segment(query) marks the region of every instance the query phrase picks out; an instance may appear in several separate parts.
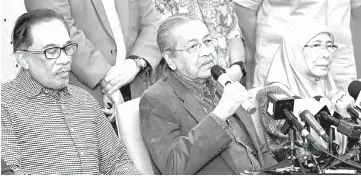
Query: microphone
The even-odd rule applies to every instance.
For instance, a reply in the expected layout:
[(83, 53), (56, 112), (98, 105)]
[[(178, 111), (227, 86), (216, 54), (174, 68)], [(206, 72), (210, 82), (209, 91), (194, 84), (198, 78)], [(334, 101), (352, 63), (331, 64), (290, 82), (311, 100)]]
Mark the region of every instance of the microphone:
[(352, 96), (354, 98), (356, 106), (354, 107), (359, 111), (361, 111), (361, 92), (360, 94), (361, 88), (361, 82), (357, 80), (355, 80), (351, 82), (348, 87), (348, 91), (351, 97)]
[[(274, 112), (273, 105), (268, 98), (269, 93), (270, 94), (281, 94), (288, 95), (285, 90), (284, 90), (278, 86), (276, 86), (270, 85), (272, 86), (267, 86), (259, 90), (256, 95), (256, 100), (258, 104), (259, 115), (262, 123), (266, 122), (273, 121), (272, 123), (278, 123), (279, 125), (283, 125), (279, 130), (280, 132), (284, 134), (288, 134), (290, 127), (289, 123), (281, 121), (277, 122), (273, 120), (276, 119), (273, 112)], [(263, 125), (266, 131), (274, 135), (277, 135), (275, 131), (271, 126), (267, 125)], [(278, 112), (275, 113), (278, 114)]]
[(326, 141), (327, 143), (330, 140), (327, 134), (320, 124), (317, 121), (313, 115), (309, 110), (304, 110), (300, 112), (299, 115), (303, 121), (305, 121), (318, 135), (322, 137), (322, 139)]
[[(273, 114), (271, 114), (275, 120), (280, 119), (286, 119), (287, 123), (294, 126), (296, 128), (301, 132), (301, 136), (305, 137), (311, 143), (315, 142), (315, 141), (311, 135), (298, 120), (296, 116), (292, 113), (294, 104), (294, 98), (288, 96), (284, 94), (268, 94), (268, 99), (271, 104), (270, 103), (269, 109), (270, 107), (272, 108), (273, 107)], [(268, 109), (268, 113), (272, 112)]]
[(282, 111), (284, 111), (286, 118), (287, 122), (293, 125), (301, 132), (301, 136), (305, 137), (310, 143), (314, 143), (315, 141), (311, 135), (297, 119), (289, 110), (285, 109)]
[(354, 106), (354, 99), (343, 91), (341, 90), (334, 93), (330, 93), (327, 98), (330, 100), (335, 110), (342, 116), (347, 118), (351, 118), (350, 114), (353, 116), (357, 116), (357, 118), (360, 118), (359, 113), (353, 108)]
[(354, 100), (357, 100), (360, 94), (361, 88), (361, 82), (357, 80), (355, 80), (351, 82), (348, 87), (348, 91), (350, 95), (350, 96), (354, 98)]
[(330, 115), (329, 114), (326, 110), (327, 110), (327, 106), (325, 106), (322, 110), (315, 115), (315, 117), (321, 120), (327, 121), (330, 125), (333, 125), (337, 127), (337, 131), (353, 139), (359, 139), (361, 134), (361, 126), (351, 122), (351, 120), (347, 119), (338, 119)]
[[(211, 68), (211, 73), (214, 79), (218, 81), (222, 86), (225, 86), (232, 83), (233, 82), (229, 76), (226, 73), (225, 69), (224, 69), (218, 65), (216, 65)], [(242, 102), (241, 106), (250, 114), (252, 114), (256, 112), (256, 107), (252, 104), (250, 100), (246, 100)]]
[[(301, 99), (301, 98), (297, 96), (293, 96), (295, 99), (294, 111), (298, 110), (299, 113), (298, 114), (302, 121), (304, 121), (320, 136), (321, 136), (324, 141), (329, 142), (329, 137), (326, 132), (310, 111), (308, 107), (307, 109), (303, 106), (306, 105), (306, 104), (314, 110), (314, 109), (319, 107), (318, 104), (322, 97), (320, 96), (316, 96), (313, 98)], [(315, 103), (317, 103), (317, 107), (316, 105)], [(319, 110), (318, 108), (317, 111)]]

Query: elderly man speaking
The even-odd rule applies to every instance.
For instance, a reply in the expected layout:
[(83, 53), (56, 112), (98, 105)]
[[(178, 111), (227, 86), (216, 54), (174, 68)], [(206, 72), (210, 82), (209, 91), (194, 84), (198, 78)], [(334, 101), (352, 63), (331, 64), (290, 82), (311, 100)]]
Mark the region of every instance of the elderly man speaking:
[(168, 18), (161, 25), (158, 31), (157, 40), (160, 49), (171, 71), (168, 76), (158, 81), (146, 91), (140, 101), (140, 113), (142, 120), (142, 135), (156, 165), (162, 174), (206, 174), (210, 175), (229, 174), (236, 174), (259, 171), (263, 168), (276, 164), (267, 146), (258, 139), (254, 125), (250, 116), (243, 110), (242, 121), (233, 115), (243, 101), (250, 97), (244, 87), (237, 81), (224, 87), (222, 98), (217, 97), (216, 90), (217, 83), (212, 79), (210, 70), (217, 62), (214, 53), (213, 41), (210, 37), (206, 25), (196, 17), (189, 14), (179, 14)]
[(128, 156), (125, 147), (115, 133), (107, 119), (101, 111), (98, 103), (87, 91), (72, 85), (68, 85), (70, 68), (73, 56), (78, 48), (78, 44), (71, 41), (66, 23), (61, 14), (47, 9), (40, 9), (23, 14), (16, 22), (13, 33), (13, 45), (14, 53), (18, 62), (22, 67), (16, 79), (2, 85), (1, 104), (1, 156), (9, 167), (17, 174), (23, 175), (32, 174), (130, 174), (139, 173)]

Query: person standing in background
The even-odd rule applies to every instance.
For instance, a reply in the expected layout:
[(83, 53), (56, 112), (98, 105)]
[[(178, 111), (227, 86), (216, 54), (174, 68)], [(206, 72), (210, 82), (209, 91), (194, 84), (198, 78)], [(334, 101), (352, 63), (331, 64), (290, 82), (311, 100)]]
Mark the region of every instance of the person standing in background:
[(289, 25), (298, 20), (305, 17), (312, 18), (323, 21), (335, 36), (335, 42), (340, 47), (334, 55), (330, 71), (338, 88), (345, 90), (350, 82), (356, 79), (356, 70), (350, 26), (350, 14), (352, 9), (361, 5), (361, 0), (355, 0), (330, 1), (326, 0), (291, 0), (287, 1), (271, 0), (234, 0), (234, 7), (240, 21), (243, 21), (248, 24), (242, 26), (246, 30), (242, 30), (248, 37), (245, 38), (250, 40), (250, 44), (255, 46), (256, 51), (255, 58), (256, 63), (253, 87), (257, 87), (264, 86), (264, 81), (273, 58), (279, 46), (282, 41), (282, 37)]
[(128, 100), (136, 98), (141, 96), (145, 89), (149, 87), (151, 83), (150, 76), (152, 72), (157, 66), (161, 59), (161, 55), (156, 42), (156, 35), (160, 20), (155, 10), (154, 5), (151, 0), (48, 0), (24, 0), (25, 6), (28, 11), (43, 8), (51, 9), (60, 13), (64, 16), (70, 31), (71, 40), (79, 44), (79, 51), (73, 57), (72, 71), (70, 77), (70, 83), (83, 88), (90, 92), (100, 103), (101, 108), (111, 108), (107, 105), (121, 103)]
[(163, 21), (168, 17), (180, 13), (191, 13), (197, 16), (204, 21), (212, 37), (217, 40), (216, 48), (218, 64), (224, 68), (228, 68), (227, 72), (234, 81), (239, 81), (246, 75), (244, 46), (243, 45), (242, 34), (238, 25), (238, 21), (232, 7), (230, 6), (231, 2), (230, 0), (152, 0), (155, 2), (155, 6), (159, 14), (162, 21)]

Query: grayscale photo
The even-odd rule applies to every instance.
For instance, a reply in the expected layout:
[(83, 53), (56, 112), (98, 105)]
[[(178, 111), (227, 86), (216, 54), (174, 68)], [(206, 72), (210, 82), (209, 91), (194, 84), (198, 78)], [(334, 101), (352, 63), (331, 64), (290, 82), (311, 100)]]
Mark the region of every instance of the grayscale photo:
[(219, 175), (361, 175), (361, 0), (2, 0), (0, 4), (1, 34), (1, 175)]

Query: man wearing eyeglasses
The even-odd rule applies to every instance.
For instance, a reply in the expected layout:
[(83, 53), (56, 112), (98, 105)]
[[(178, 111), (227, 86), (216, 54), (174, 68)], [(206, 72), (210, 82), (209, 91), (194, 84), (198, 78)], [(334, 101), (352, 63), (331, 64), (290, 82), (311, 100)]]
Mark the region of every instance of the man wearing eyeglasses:
[[(24, 0), (25, 7), (29, 11), (36, 9), (43, 8), (51, 9), (60, 13), (63, 15), (67, 23), (72, 41), (78, 43), (79, 49), (73, 60), (72, 70), (70, 74), (70, 84), (78, 86), (88, 91), (97, 99), (101, 107), (108, 109), (113, 105), (121, 103), (141, 96), (145, 89), (149, 87), (152, 82), (150, 76), (157, 66), (161, 59), (160, 53), (156, 43), (156, 32), (159, 26), (160, 20), (155, 10), (152, 0), (45, 0)], [(110, 120), (113, 121), (113, 116), (109, 116)], [(104, 110), (109, 115), (111, 111)]]
[(87, 91), (69, 84), (69, 73), (71, 69), (72, 57), (78, 50), (78, 44), (72, 42), (66, 23), (61, 14), (47, 9), (40, 9), (23, 14), (16, 22), (13, 32), (13, 50), (16, 58), (21, 67), (20, 71), (15, 79), (1, 86), (1, 157), (14, 172), (21, 175), (34, 174), (109, 174), (113, 175), (120, 174), (139, 174), (126, 152), (126, 149), (115, 133), (107, 119), (101, 111), (98, 103)]
[(221, 98), (216, 91), (218, 84), (212, 79), (210, 70), (217, 62), (215, 55), (215, 48), (206, 25), (198, 18), (189, 14), (177, 14), (163, 21), (158, 31), (157, 40), (160, 49), (170, 69), (169, 75), (158, 81), (145, 92), (140, 101), (140, 111), (142, 134), (156, 166), (162, 174), (179, 174), (183, 175), (198, 174), (214, 175), (237, 174), (248, 172), (257, 172), (276, 163), (266, 144), (259, 140), (251, 117), (241, 108), (244, 116), (240, 119), (233, 117), (233, 115), (243, 101), (251, 98), (245, 89), (238, 81), (225, 86)]

